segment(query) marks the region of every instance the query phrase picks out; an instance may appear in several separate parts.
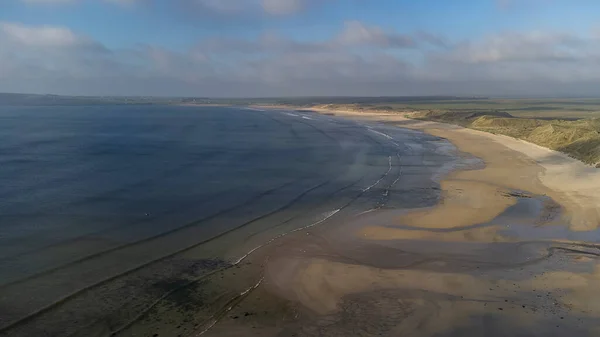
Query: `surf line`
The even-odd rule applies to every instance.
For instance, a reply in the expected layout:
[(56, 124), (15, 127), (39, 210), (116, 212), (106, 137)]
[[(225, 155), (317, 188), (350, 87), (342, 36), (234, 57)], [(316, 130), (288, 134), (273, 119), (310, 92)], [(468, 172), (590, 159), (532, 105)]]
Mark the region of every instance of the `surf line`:
[[(295, 229), (291, 231), (278, 235), (274, 237), (268, 241), (254, 248), (234, 262), (233, 261), (232, 266), (235, 266), (241, 263), (253, 253), (259, 249), (281, 238), (290, 234), (316, 226), (324, 222), (339, 212), (342, 208), (327, 212), (326, 212), (324, 217), (320, 220), (303, 227)], [(216, 314), (211, 317), (211, 323), (203, 330), (195, 335), (195, 337), (200, 336), (206, 333), (218, 323), (219, 319)], [(239, 295), (230, 301), (230, 303), (246, 295), (260, 286), (264, 279), (264, 276), (253, 286), (247, 289)], [(218, 316), (221, 316), (232, 310), (235, 305), (231, 305), (223, 312)]]
[(391, 140), (394, 140), (394, 138), (384, 133), (373, 129), (374, 128), (368, 127), (369, 131), (370, 131), (385, 137)]
[[(397, 182), (401, 179), (402, 175), (401, 165), (399, 165), (400, 169), (400, 170), (397, 177), (386, 189), (383, 194), (384, 198), (388, 196), (390, 192), (390, 189), (397, 184)], [(384, 203), (378, 204), (377, 207), (369, 209), (365, 211), (363, 211), (355, 215), (355, 216), (359, 216), (381, 209), (384, 205), (385, 207), (385, 201)], [(387, 173), (380, 180), (382, 179), (390, 173), (391, 167), (391, 157), (389, 157), (390, 163), (390, 167)], [(401, 160), (400, 152), (397, 152), (396, 155), (398, 158), (399, 164)], [(362, 191), (365, 193), (366, 189)]]
[(390, 172), (392, 168), (392, 157), (390, 156), (388, 156), (388, 162), (389, 166), (387, 171), (381, 178), (371, 185), (366, 188), (362, 190), (362, 192), (366, 192), (368, 191), (380, 183)]
[(372, 132), (382, 136), (390, 140), (392, 144), (396, 146), (396, 147), (400, 147), (400, 146), (395, 140), (393, 137), (385, 133), (378, 131), (374, 129), (370, 126), (366, 126), (367, 129)]
[(396, 155), (398, 159), (398, 164), (399, 162), (398, 169), (399, 167), (398, 175), (394, 181), (386, 188), (383, 194), (383, 199), (382, 199), (380, 204), (376, 207), (376, 209), (380, 209), (384, 207), (388, 200), (387, 199), (390, 193), (390, 191), (398, 182), (401, 178), (402, 176), (402, 169), (400, 153), (401, 152), (397, 152)]
[(395, 154), (398, 158), (398, 160), (400, 168), (398, 176), (392, 183), (388, 188), (386, 192), (386, 197), (390, 189), (395, 186), (402, 176), (402, 169), (400, 152), (399, 152)]
[[(221, 316), (222, 317), (234, 308), (236, 303), (231, 304), (233, 305), (228, 306), (225, 310), (221, 312), (217, 315), (213, 315), (211, 318), (211, 322), (205, 329), (198, 333), (194, 335), (195, 337), (203, 335), (216, 325), (219, 321)], [(242, 292), (237, 296), (228, 302), (230, 303), (234, 302), (238, 299), (242, 298), (248, 294), (252, 291), (258, 288), (265, 278), (263, 276), (256, 284)]]
[(234, 262), (233, 265), (237, 265), (243, 261), (253, 253), (257, 250), (265, 246), (270, 244), (279, 239), (293, 233), (313, 227), (320, 224), (324, 222), (339, 212), (342, 209), (336, 209), (336, 210), (325, 213), (324, 218), (318, 221), (306, 226), (299, 228), (293, 230), (285, 233), (280, 234), (272, 238), (268, 241), (254, 248)]

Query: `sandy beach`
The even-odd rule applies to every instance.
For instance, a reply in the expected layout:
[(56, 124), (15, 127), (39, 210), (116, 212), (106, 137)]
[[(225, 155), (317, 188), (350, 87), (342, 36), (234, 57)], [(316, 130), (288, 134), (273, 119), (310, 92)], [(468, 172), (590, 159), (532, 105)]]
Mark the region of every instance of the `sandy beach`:
[(475, 173), (469, 172), (456, 173), (459, 177), (466, 175), (477, 181), (486, 181), (495, 185), (549, 196), (563, 207), (571, 228), (576, 231), (587, 231), (597, 229), (600, 223), (600, 170), (585, 164), (562, 153), (517, 139), (447, 124), (412, 120), (397, 114), (377, 113), (360, 113), (349, 111), (333, 111), (314, 109), (318, 111), (353, 118), (390, 123), (397, 126), (420, 130), (450, 140), (460, 150), (482, 159), (486, 164), (486, 168)]
[[(594, 336), (599, 333), (600, 307), (596, 283), (599, 276), (597, 233), (599, 188), (595, 187), (600, 176), (597, 171), (559, 153), (517, 140), (444, 124), (414, 121), (397, 115), (321, 110), (320, 113), (422, 131), (451, 141), (456, 148), (440, 147), (439, 152), (451, 152), (464, 159), (451, 163), (439, 177), (440, 200), (434, 206), (408, 209), (380, 208), (318, 228), (273, 247), (266, 264), (263, 284), (252, 296), (282, 300), (291, 308), (293, 317), (280, 317), (278, 324), (247, 318), (239, 320), (226, 317), (206, 335), (215, 336), (271, 335), (282, 336), (395, 336), (399, 335), (422, 336), (508, 335), (561, 336), (569, 332), (581, 336)], [(252, 304), (240, 303), (238, 310), (251, 310)]]

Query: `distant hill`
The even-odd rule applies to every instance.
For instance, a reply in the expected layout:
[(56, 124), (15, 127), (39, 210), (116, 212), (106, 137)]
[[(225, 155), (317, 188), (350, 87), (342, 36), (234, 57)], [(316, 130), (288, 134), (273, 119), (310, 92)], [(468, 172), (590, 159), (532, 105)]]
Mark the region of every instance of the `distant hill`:
[(178, 103), (182, 102), (182, 98), (139, 97), (98, 96), (71, 96), (31, 94), (5, 93), (0, 93), (0, 105), (27, 106), (67, 105), (90, 105), (113, 104), (161, 104)]
[(394, 104), (417, 102), (481, 101), (489, 98), (483, 97), (430, 96), (369, 97), (284, 97), (262, 98), (218, 98), (196, 97), (176, 97), (104, 96), (67, 96), (47, 94), (46, 95), (38, 94), (0, 93), (0, 105), (84, 105), (107, 104), (178, 104), (182, 103), (246, 105), (251, 104), (284, 104), (303, 105), (326, 104), (377, 104), (383, 102)]

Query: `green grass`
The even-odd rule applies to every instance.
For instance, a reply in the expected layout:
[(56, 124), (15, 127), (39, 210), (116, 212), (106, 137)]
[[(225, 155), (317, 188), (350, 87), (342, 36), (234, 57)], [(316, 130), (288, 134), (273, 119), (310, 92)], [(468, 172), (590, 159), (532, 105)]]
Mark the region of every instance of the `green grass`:
[(253, 103), (282, 104), (307, 107), (326, 104), (335, 107), (358, 110), (369, 110), (405, 112), (410, 111), (467, 112), (488, 114), (496, 112), (505, 112), (515, 117), (532, 118), (568, 119), (591, 118), (600, 117), (600, 99), (502, 99), (472, 98), (462, 99), (458, 98), (448, 99), (426, 98), (390, 98), (386, 97), (378, 98), (324, 98), (299, 98), (262, 100), (258, 99)]
[(431, 112), (414, 112), (407, 116), (416, 119), (442, 122), (455, 124), (482, 131), (510, 136), (516, 138), (525, 140), (532, 143), (565, 153), (572, 157), (591, 165), (600, 166), (600, 118), (568, 120), (547, 118), (543, 119), (513, 117), (506, 113), (500, 113), (490, 114), (447, 111), (448, 112)]

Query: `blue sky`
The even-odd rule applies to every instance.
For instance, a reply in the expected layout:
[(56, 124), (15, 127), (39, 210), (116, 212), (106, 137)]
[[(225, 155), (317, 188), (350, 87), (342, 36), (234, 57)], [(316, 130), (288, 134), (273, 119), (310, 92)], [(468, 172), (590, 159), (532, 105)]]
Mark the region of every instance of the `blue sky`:
[(600, 11), (600, 2), (584, 0), (419, 0), (23, 0), (3, 0), (0, 4), (0, 91), (68, 94), (242, 96), (336, 95), (419, 95), (442, 94), (471, 95), (597, 95), (595, 87), (600, 81), (600, 24), (595, 20)]

